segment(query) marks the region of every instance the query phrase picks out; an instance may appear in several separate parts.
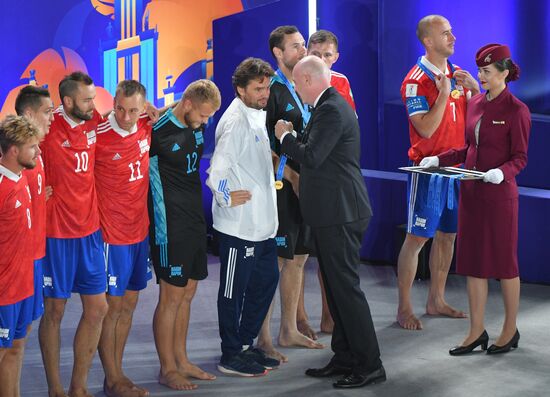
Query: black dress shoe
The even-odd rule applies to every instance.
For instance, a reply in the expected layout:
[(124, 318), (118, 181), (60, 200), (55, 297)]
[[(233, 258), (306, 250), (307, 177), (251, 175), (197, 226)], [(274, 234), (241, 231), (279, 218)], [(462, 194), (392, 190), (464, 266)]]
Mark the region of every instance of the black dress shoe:
[(336, 388), (357, 388), (366, 386), (370, 384), (374, 384), (379, 383), (386, 381), (386, 375), (385, 370), (383, 366), (367, 374), (363, 374), (353, 373), (339, 380), (332, 385)]
[(506, 344), (502, 346), (499, 346), (495, 344), (493, 344), (488, 348), (487, 353), (488, 354), (496, 354), (505, 353), (509, 352), (512, 348), (517, 348), (520, 337), (519, 331), (516, 328), (516, 331), (514, 335), (510, 341)]
[(352, 373), (352, 368), (348, 367), (342, 366), (337, 365), (331, 362), (324, 367), (320, 368), (311, 368), (306, 370), (305, 373), (308, 376), (319, 378), (329, 377), (342, 375), (346, 376)]
[(464, 346), (457, 346), (449, 350), (449, 354), (453, 356), (465, 355), (472, 352), (476, 347), (481, 346), (482, 350), (487, 350), (487, 347), (489, 338), (485, 329), (482, 334), (475, 341), (468, 345)]

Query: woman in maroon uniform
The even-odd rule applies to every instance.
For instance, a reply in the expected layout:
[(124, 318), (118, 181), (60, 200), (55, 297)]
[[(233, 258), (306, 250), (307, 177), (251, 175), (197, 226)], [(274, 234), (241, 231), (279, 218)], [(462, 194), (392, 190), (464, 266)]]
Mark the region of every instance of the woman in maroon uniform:
[(482, 180), (462, 182), (460, 191), (457, 248), (457, 273), (466, 275), (470, 312), (470, 331), (462, 344), (448, 351), (452, 355), (468, 354), (479, 345), (485, 351), (489, 339), (484, 324), (484, 315), (487, 298), (489, 278), (500, 279), (505, 310), (504, 324), (500, 335), (488, 349), (487, 354), (505, 353), (518, 346), (519, 336), (516, 321), (519, 304), (520, 285), (517, 256), (518, 224), (518, 192), (515, 176), (527, 165), (527, 151), (531, 120), (527, 106), (510, 93), (506, 84), (519, 78), (519, 67), (512, 61), (509, 48), (499, 44), (489, 44), (477, 51), (476, 60), (479, 69), (478, 78), (486, 93), (477, 95), (469, 101), (466, 122), (466, 146), (461, 149), (447, 151), (439, 156), (423, 160), (423, 165), (430, 166), (436, 165), (447, 166), (464, 162), (465, 168), (486, 172)]

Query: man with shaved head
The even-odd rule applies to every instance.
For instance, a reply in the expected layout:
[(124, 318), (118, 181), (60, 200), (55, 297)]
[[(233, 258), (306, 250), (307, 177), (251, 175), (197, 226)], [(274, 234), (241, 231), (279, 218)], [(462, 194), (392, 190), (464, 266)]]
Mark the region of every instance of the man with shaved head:
[(301, 142), (294, 137), (292, 123), (281, 120), (276, 123), (275, 134), (281, 143), (281, 151), (301, 165), (301, 173), (299, 191), (300, 205), (304, 220), (311, 228), (331, 314), (335, 322), (331, 345), (335, 355), (324, 368), (307, 369), (306, 375), (314, 377), (344, 376), (332, 385), (337, 388), (354, 388), (385, 381), (386, 375), (382, 364), (376, 335), (368, 303), (361, 289), (358, 271), (360, 259), (359, 254), (362, 238), (372, 214), (368, 196), (359, 165), (360, 153), (360, 130), (354, 111), (346, 101), (330, 84), (330, 71), (322, 60), (314, 56), (308, 56), (298, 62), (293, 71), (293, 78), (297, 92), (305, 103), (311, 105), (314, 109)]
[[(467, 99), (472, 95), (479, 92), (478, 84), (467, 71), (462, 70), (448, 61), (448, 57), (453, 54), (456, 38), (453, 34), (449, 20), (439, 15), (429, 15), (420, 20), (417, 27), (417, 36), (425, 49), (425, 55), (419, 58), (416, 65), (409, 71), (401, 86), (402, 99), (406, 105), (409, 118), (409, 133), (411, 144), (408, 154), (410, 165), (418, 165), (424, 157), (435, 156), (450, 149), (463, 147), (464, 143), (464, 130)], [(431, 280), (426, 309), (428, 315), (443, 315), (456, 318), (466, 317), (465, 313), (452, 307), (446, 303), (444, 296), (446, 280), (453, 254), (457, 223), (457, 205), (448, 205), (457, 201), (458, 188), (448, 187), (449, 179), (444, 179), (433, 196), (441, 198), (441, 203), (429, 202), (430, 175), (413, 174), (409, 179), (408, 188), (408, 213), (407, 234), (398, 258), (398, 275), (399, 303), (397, 313), (397, 321), (402, 328), (410, 330), (422, 329), (422, 323), (414, 314), (410, 294), (418, 263), (418, 254), (428, 239), (433, 237), (430, 259)], [(454, 196), (447, 198), (448, 192), (454, 192)]]

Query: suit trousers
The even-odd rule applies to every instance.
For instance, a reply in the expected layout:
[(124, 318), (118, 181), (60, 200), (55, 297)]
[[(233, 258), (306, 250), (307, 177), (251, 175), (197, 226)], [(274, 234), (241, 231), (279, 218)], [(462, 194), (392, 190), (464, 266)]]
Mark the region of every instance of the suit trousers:
[(318, 227), (312, 228), (317, 251), (319, 264), (327, 296), (328, 305), (335, 324), (332, 336), (331, 347), (334, 353), (333, 363), (339, 365), (353, 368), (354, 372), (362, 374), (376, 370), (382, 365), (378, 343), (368, 303), (364, 294), (360, 288), (360, 278), (358, 272), (360, 264), (360, 258), (359, 254), (363, 235), (371, 218), (367, 218), (345, 224), (325, 227)]

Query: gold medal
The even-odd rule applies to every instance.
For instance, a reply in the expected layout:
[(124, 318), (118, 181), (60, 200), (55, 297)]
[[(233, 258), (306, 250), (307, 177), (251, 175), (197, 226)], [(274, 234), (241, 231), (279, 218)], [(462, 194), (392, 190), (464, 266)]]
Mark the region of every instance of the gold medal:
[(454, 99), (458, 99), (460, 96), (460, 91), (457, 89), (453, 89), (451, 93), (451, 97)]
[(281, 180), (277, 180), (276, 182), (275, 180), (275, 187), (277, 190), (281, 190), (283, 187), (283, 182)]

